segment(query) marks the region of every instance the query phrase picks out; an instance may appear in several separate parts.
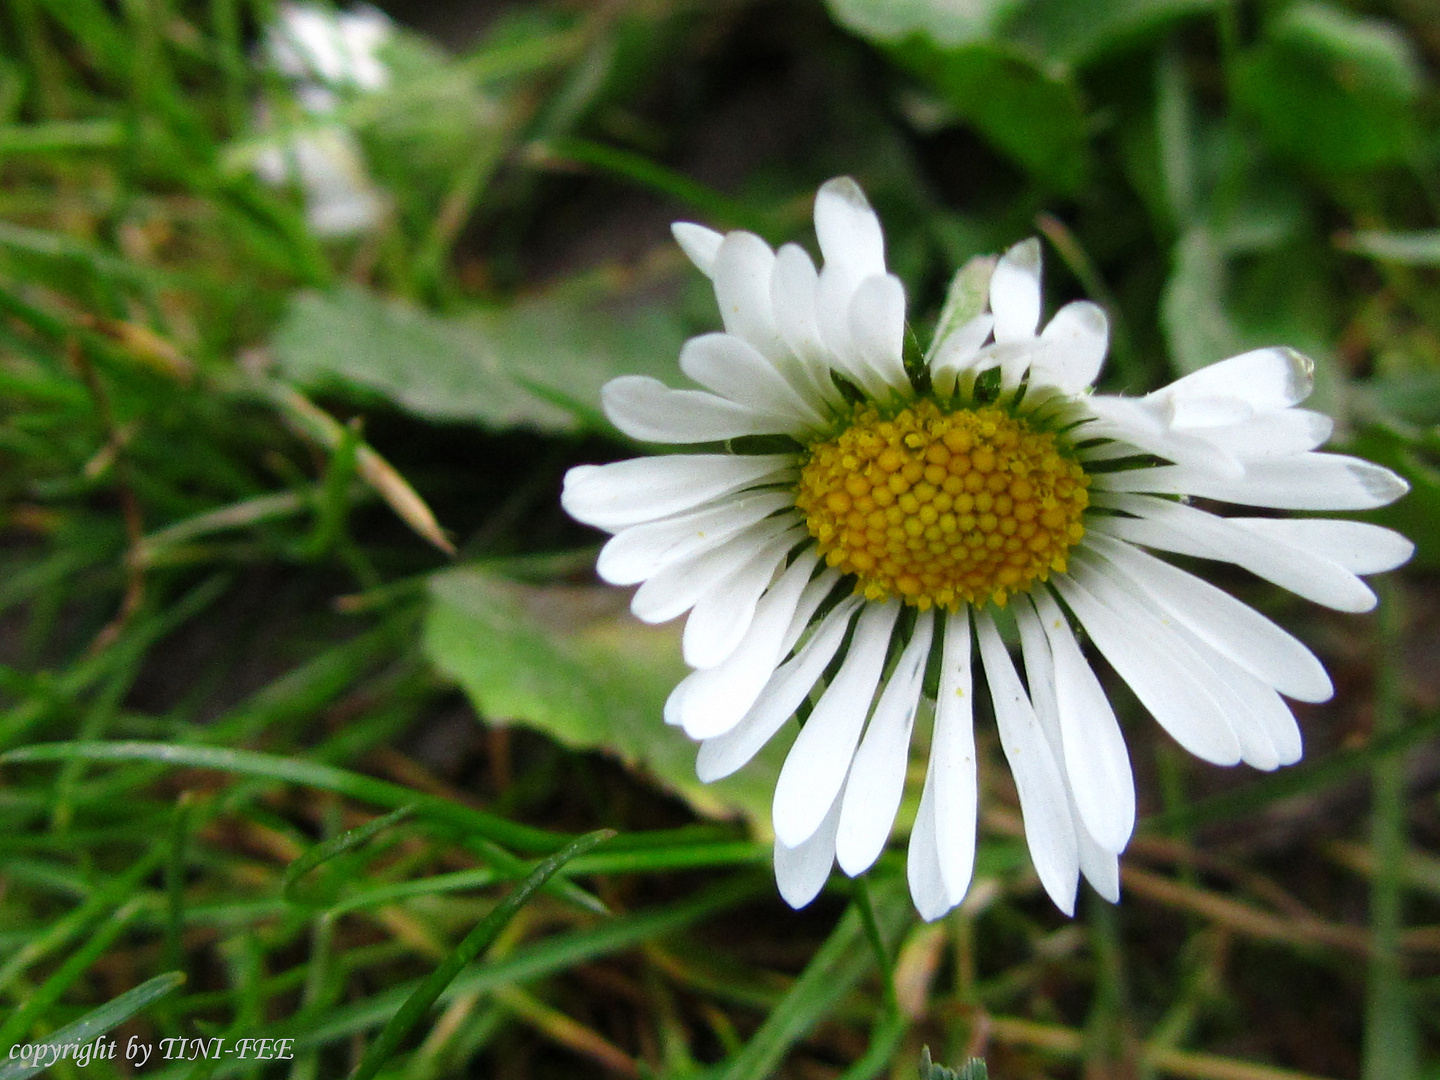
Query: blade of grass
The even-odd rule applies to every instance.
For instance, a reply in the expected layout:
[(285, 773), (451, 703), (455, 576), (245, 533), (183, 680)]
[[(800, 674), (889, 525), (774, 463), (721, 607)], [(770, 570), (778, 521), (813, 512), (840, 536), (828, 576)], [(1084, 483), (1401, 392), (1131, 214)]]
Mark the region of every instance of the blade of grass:
[(370, 1080), (396, 1051), (404, 1038), (429, 1010), (461, 971), (484, 950), (538, 889), (565, 863), (615, 835), (612, 830), (599, 830), (579, 838), (538, 865), (522, 883), (465, 937), (462, 941), (407, 999), (370, 1046), (352, 1075), (351, 1080)]
[(686, 176), (638, 154), (578, 137), (563, 137), (532, 147), (531, 158), (542, 162), (550, 158), (586, 165), (622, 178), (698, 210), (710, 223), (751, 230), (773, 241), (775, 230), (748, 206)]
[(554, 851), (569, 839), (554, 833), (519, 825), (499, 817), (433, 796), (419, 795), (410, 788), (328, 765), (245, 750), (132, 741), (90, 743), (51, 743), (19, 748), (0, 755), (0, 762), (29, 763), (81, 760), (110, 762), (149, 761), (173, 766), (212, 769), (325, 790), (395, 810), (413, 804), (417, 813), (454, 824), (481, 836), (524, 850)]
[[(1373, 769), (1371, 841), (1375, 867), (1370, 893), (1372, 950), (1369, 959), (1363, 1054), (1363, 1080), (1412, 1080), (1419, 1076), (1418, 1040), (1411, 1009), (1401, 944), (1404, 894), (1403, 867), (1406, 851), (1406, 771), (1404, 754), (1394, 754), (1378, 762)], [(1377, 692), (1374, 719), (1375, 734), (1382, 737), (1403, 729), (1402, 687), (1399, 666), (1404, 617), (1398, 589), (1392, 580), (1378, 582), (1380, 599), (1377, 650)]]
[[(439, 998), (446, 1003), (468, 993), (486, 993), (507, 986), (524, 984), (670, 934), (718, 912), (737, 905), (773, 888), (769, 876), (747, 875), (726, 881), (693, 897), (657, 910), (613, 918), (593, 928), (544, 940), (496, 962), (476, 965), (460, 973)], [(331, 1008), (316, 1016), (297, 1014), (256, 1036), (294, 1038), (298, 1052), (344, 1040), (385, 1023), (419, 983), (413, 982), (386, 989), (365, 1000)], [(241, 1072), (244, 1062), (223, 1062), (215, 1075), (225, 1077)], [(184, 1071), (177, 1066), (157, 1075), (157, 1080), (178, 1080)], [(200, 910), (192, 906), (191, 916), (199, 921)]]
[(1203, 799), (1172, 811), (1150, 816), (1140, 822), (1140, 831), (1168, 833), (1182, 831), (1255, 813), (1272, 803), (1290, 796), (1323, 789), (1343, 780), (1352, 774), (1409, 749), (1440, 732), (1440, 709), (1399, 729), (1374, 738), (1363, 748), (1338, 752), (1314, 762), (1281, 770), (1234, 792)]
[[(833, 1011), (874, 963), (874, 953), (865, 945), (866, 932), (859, 902), (852, 904), (796, 982), (740, 1053), (728, 1062), (718, 1074), (717, 1080), (766, 1080), (774, 1074), (788, 1050)], [(912, 917), (911, 904), (903, 881), (892, 879), (876, 885), (872, 899), (876, 925), (882, 934), (893, 939)]]
[[(182, 972), (171, 972), (156, 977), (119, 996), (48, 1036), (46, 1045), (68, 1046), (86, 1044), (124, 1022), (178, 987), (186, 980)], [(0, 1080), (24, 1080), (39, 1073), (47, 1066), (17, 1058), (0, 1067)]]
[(299, 886), (303, 878), (312, 870), (335, 858), (364, 844), (374, 836), (413, 815), (416, 808), (413, 803), (317, 844), (287, 867), (282, 880), (282, 894), (288, 902), (310, 906), (327, 906), (323, 901), (317, 905), (301, 895)]
[(112, 880), (73, 910), (53, 923), (10, 958), (0, 970), (0, 990), (6, 989), (29, 967), (58, 949), (93, 925), (103, 914), (133, 894), (140, 883), (163, 862), (167, 851), (162, 847), (157, 847), (135, 863), (124, 875)]
[(34, 154), (42, 155), (82, 150), (110, 149), (120, 145), (124, 136), (123, 126), (112, 120), (89, 120), (85, 121), (55, 121), (41, 124), (7, 125), (0, 127), (0, 155)]
[(185, 918), (185, 873), (187, 844), (192, 826), (194, 803), (193, 792), (184, 792), (177, 801), (172, 819), (165, 870), (166, 918), (163, 951), (166, 966), (176, 970), (184, 966), (181, 936)]
[(144, 904), (143, 898), (135, 897), (114, 911), (83, 946), (68, 958), (37, 988), (31, 992), (0, 1028), (0, 1046), (8, 1046), (22, 1040), (32, 1021), (36, 1020), (76, 982), (132, 922)]

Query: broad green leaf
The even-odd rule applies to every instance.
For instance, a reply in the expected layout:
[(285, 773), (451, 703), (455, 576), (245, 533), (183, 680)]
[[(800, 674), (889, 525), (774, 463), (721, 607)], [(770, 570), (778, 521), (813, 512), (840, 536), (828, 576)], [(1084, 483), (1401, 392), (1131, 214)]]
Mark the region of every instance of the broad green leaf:
[(1213, 11), (1216, 6), (1215, 0), (1106, 0), (1102, 3), (1078, 3), (1074, 0), (1030, 0), (1005, 26), (1005, 38), (1028, 47), (1045, 61), (1080, 68), (1117, 49), (1154, 34), (1179, 19)]
[(1283, 154), (1327, 171), (1347, 173), (1405, 161), (1419, 144), (1420, 132), (1413, 105), (1421, 83), (1420, 67), (1407, 40), (1389, 24), (1359, 18), (1326, 4), (1304, 3), (1293, 6), (1269, 28), (1263, 40), (1238, 61), (1233, 70), (1233, 91), (1237, 101), (1255, 116), (1270, 143)]
[(963, 43), (990, 38), (1006, 17), (1022, 6), (1025, 0), (876, 0), (827, 0), (831, 12), (836, 21), (855, 33), (877, 43), (894, 44), (913, 34), (925, 35), (942, 48), (954, 47)]
[(1274, 37), (1298, 49), (1305, 49), (1341, 67), (1346, 82), (1370, 92), (1400, 99), (1413, 99), (1420, 91), (1424, 80), (1422, 64), (1416, 48), (1398, 27), (1383, 21), (1358, 17), (1340, 7), (1315, 0), (1306, 0), (1289, 6), (1275, 24)]
[(510, 583), (469, 567), (436, 576), (423, 641), (434, 664), (461, 684), (482, 717), (491, 722), (514, 722), (540, 730), (572, 749), (600, 749), (649, 774), (707, 816), (742, 814), (761, 832), (768, 835), (770, 800), (784, 750), (775, 744), (732, 778), (709, 786), (695, 778), (695, 742), (663, 722), (663, 701), (687, 670), (680, 656), (678, 626), (650, 627), (624, 611), (625, 595), (617, 590), (582, 587), (525, 587)]
[(914, 35), (890, 49), (897, 60), (936, 90), (953, 109), (998, 148), (1042, 182), (1066, 193), (1080, 189), (1088, 169), (1089, 149), (1086, 119), (1076, 90), (1068, 80), (1048, 72), (1014, 46), (978, 40), (947, 49), (926, 36)]
[(980, 41), (1020, 46), (1037, 61), (1047, 65), (1080, 66), (1158, 30), (1180, 17), (1213, 11), (1216, 0), (1108, 0), (1101, 4), (1083, 4), (1070, 0), (826, 0), (834, 18), (847, 29), (876, 43), (894, 44), (913, 34), (926, 36), (943, 49)]
[(631, 372), (673, 376), (683, 334), (677, 322), (655, 306), (622, 311), (596, 302), (550, 297), (506, 308), (444, 319), (353, 287), (329, 293), (306, 292), (298, 297), (270, 342), (283, 375), (307, 389), (377, 395), (416, 415), (435, 420), (469, 422), (492, 428), (533, 427), (547, 432), (605, 428), (599, 405), (600, 387), (613, 376)]
[(1080, 187), (1087, 167), (1088, 147), (1085, 119), (1074, 87), (1003, 37), (1000, 29), (1024, 0), (830, 0), (830, 11), (840, 25), (888, 50), (897, 61), (929, 84), (957, 114), (1041, 181), (1065, 192)]

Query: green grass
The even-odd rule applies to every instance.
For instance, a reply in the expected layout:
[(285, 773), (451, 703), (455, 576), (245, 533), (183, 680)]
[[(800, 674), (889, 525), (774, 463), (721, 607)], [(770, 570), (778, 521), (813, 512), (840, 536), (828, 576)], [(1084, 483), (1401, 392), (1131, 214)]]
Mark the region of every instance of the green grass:
[[(749, 0), (519, 5), (458, 49), (403, 32), (386, 53), (392, 86), (338, 105), (387, 209), (372, 234), (322, 239), (307, 226), (303, 192), (262, 183), (248, 163), (304, 116), (290, 85), (259, 61), (258, 35), (276, 7), (261, 0), (14, 0), (0, 12), (0, 784), (0, 1079), (25, 1075), (10, 1046), (115, 1038), (122, 1057), (53, 1065), (55, 1077), (127, 1076), (126, 1041), (291, 1039), (286, 1061), (152, 1055), (144, 1076), (752, 1079), (913, 1077), (925, 1046), (960, 1075), (1039, 1076), (1420, 1080), (1440, 1070), (1440, 821), (1429, 776), (1437, 727), (1433, 649), (1440, 528), (1440, 302), (1436, 301), (1440, 46), (1422, 3), (1072, 3), (1006, 5), (961, 43), (942, 26), (893, 27), (881, 0)], [(938, 925), (920, 925), (905, 894), (901, 843), (860, 883), (836, 875), (821, 900), (797, 915), (774, 895), (765, 830), (773, 761), (731, 785), (699, 786), (689, 745), (661, 723), (659, 706), (679, 670), (674, 632), (639, 629), (589, 577), (597, 537), (566, 520), (555, 500), (565, 467), (629, 452), (598, 410), (597, 387), (620, 371), (673, 377), (679, 341), (719, 325), (708, 293), (671, 246), (664, 224), (682, 218), (804, 243), (815, 185), (840, 172), (856, 175), (876, 203), (922, 341), (958, 266), (1036, 232), (1045, 238), (1050, 304), (1088, 294), (1118, 328), (1104, 387), (1135, 393), (1248, 345), (1291, 343), (1318, 361), (1316, 406), (1338, 414), (1346, 447), (1405, 472), (1415, 492), (1379, 517), (1420, 543), (1374, 617), (1332, 617), (1236, 575), (1222, 582), (1317, 646), (1337, 680), (1336, 700), (1303, 711), (1307, 761), (1267, 778), (1182, 759), (1128, 697), (1118, 694), (1145, 810), (1116, 909), (1087, 895), (1073, 923), (1052, 910), (1030, 869), (992, 725), (982, 718), (982, 844), (971, 899)]]

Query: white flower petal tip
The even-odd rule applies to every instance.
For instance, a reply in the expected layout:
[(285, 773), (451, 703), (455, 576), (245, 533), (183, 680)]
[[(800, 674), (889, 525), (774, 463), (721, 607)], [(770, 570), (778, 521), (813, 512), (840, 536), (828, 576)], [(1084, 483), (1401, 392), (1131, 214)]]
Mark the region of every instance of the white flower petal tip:
[(817, 193), (814, 211), (816, 234), (827, 266), (833, 263), (849, 277), (857, 279), (885, 272), (883, 233), (879, 221), (860, 186), (850, 177), (844, 176), (825, 182)]
[(1109, 321), (1104, 309), (1089, 301), (1075, 301), (1060, 309), (1045, 328), (1040, 337), (1041, 346), (1031, 367), (1031, 385), (1053, 387), (1069, 394), (1079, 393), (1092, 384), (1101, 370), (1109, 346)]
[(806, 906), (817, 897), (827, 881), (835, 860), (835, 841), (839, 818), (840, 800), (839, 795), (812, 836), (798, 845), (790, 848), (777, 838), (773, 856), (778, 890), (788, 905), (797, 910)]
[(671, 227), (672, 236), (693, 264), (706, 276), (713, 278), (715, 261), (724, 238), (722, 234), (698, 224), (687, 222), (674, 222)]
[(1013, 246), (1003, 255), (997, 264), (990, 283), (990, 302), (994, 320), (994, 332), (996, 343), (1003, 343), (1034, 338), (1041, 311), (1040, 277), (1041, 271), (1041, 250), (1038, 238), (1032, 237)]
[(1314, 361), (1290, 347), (1269, 347), (1250, 351), (1210, 365), (1183, 377), (1157, 393), (1175, 400), (1194, 400), (1212, 398), (1243, 400), (1256, 409), (1283, 409), (1297, 404), (1309, 396), (1314, 387)]

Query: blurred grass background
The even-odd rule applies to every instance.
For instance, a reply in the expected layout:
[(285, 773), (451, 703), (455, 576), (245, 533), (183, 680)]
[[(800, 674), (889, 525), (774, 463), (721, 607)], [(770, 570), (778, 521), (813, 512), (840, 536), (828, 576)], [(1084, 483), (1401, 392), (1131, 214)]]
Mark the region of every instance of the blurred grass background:
[[(0, 1047), (71, 1038), (293, 1038), (291, 1061), (150, 1060), (146, 1076), (228, 1076), (811, 1078), (913, 1076), (922, 1043), (947, 1063), (983, 1052), (995, 1077), (1420, 1080), (1440, 1076), (1440, 611), (1433, 572), (1440, 557), (1440, 12), (1430, 0), (631, 0), (392, 3), (384, 87), (337, 84), (319, 111), (263, 44), (285, 9), (263, 0), (6, 0), (0, 15), (0, 847)], [(773, 893), (767, 830), (774, 757), (713, 788), (693, 780), (693, 750), (659, 715), (681, 667), (673, 628), (642, 628), (590, 574), (598, 537), (566, 520), (556, 500), (565, 467), (634, 453), (598, 412), (598, 386), (621, 371), (675, 378), (679, 342), (718, 325), (711, 295), (667, 235), (677, 217), (804, 243), (816, 184), (852, 173), (876, 203), (922, 339), (957, 266), (1037, 232), (1045, 238), (1049, 306), (1086, 295), (1108, 308), (1116, 334), (1102, 388), (1135, 394), (1252, 345), (1294, 344), (1317, 360), (1316, 404), (1339, 417), (1337, 442), (1402, 471), (1413, 493), (1380, 516), (1420, 545), (1373, 617), (1333, 616), (1235, 573), (1223, 583), (1315, 645), (1336, 679), (1336, 700), (1300, 711), (1307, 760), (1274, 776), (1211, 768), (1180, 754), (1128, 697), (1118, 696), (1146, 811), (1115, 909), (1087, 893), (1073, 922), (1045, 901), (1025, 856), (1014, 792), (982, 716), (982, 842), (976, 883), (964, 907), (932, 926), (918, 923), (904, 891), (901, 849), (797, 915)], [(326, 229), (300, 158), (313, 139), (337, 141), (363, 226)], [(601, 826), (619, 833), (558, 867), (536, 862)], [(134, 1071), (122, 1058), (85, 1066), (89, 1079)]]

